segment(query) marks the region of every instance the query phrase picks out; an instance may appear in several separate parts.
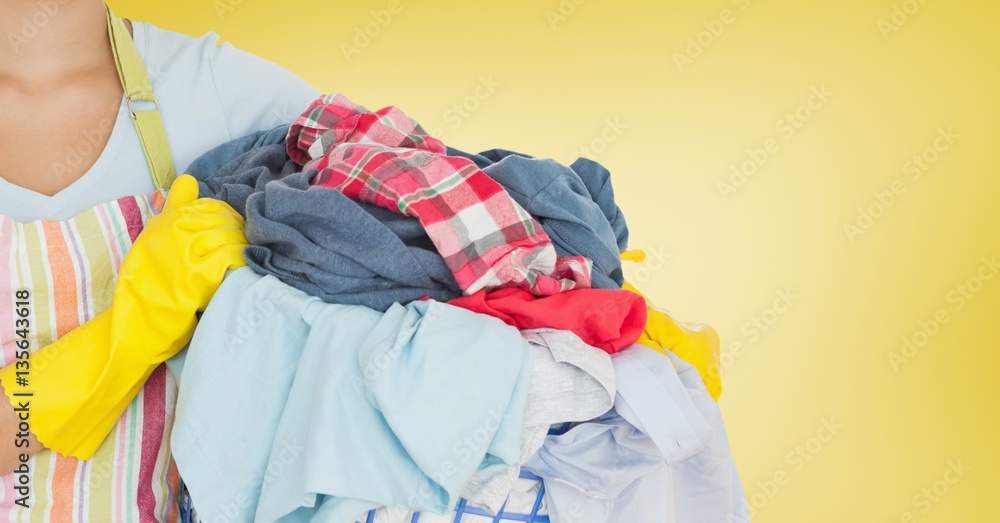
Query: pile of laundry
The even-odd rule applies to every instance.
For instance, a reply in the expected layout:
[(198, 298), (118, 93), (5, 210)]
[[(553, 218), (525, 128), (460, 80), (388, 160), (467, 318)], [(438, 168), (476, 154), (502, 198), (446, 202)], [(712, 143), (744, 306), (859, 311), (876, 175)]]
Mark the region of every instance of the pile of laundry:
[(245, 218), (247, 267), (230, 272), (202, 316), (189, 348), (170, 363), (181, 379), (170, 445), (200, 521), (322, 522), (501, 521), (611, 522), (721, 522), (750, 521), (718, 406), (718, 339), (709, 326), (679, 323), (623, 280), (622, 259), (642, 256), (627, 249), (628, 229), (613, 194), (609, 171), (584, 158), (568, 166), (500, 149), (472, 155), (447, 147), (394, 107), (371, 112), (339, 95), (318, 98), (294, 123), (227, 143), (198, 159), (187, 171), (199, 180), (201, 195), (226, 201)]

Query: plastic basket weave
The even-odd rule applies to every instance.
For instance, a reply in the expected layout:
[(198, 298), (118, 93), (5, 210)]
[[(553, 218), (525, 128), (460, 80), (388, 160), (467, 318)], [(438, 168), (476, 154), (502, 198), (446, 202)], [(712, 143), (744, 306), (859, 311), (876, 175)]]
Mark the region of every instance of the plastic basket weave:
[[(544, 488), (539, 477), (521, 470), (520, 478), (537, 484), (527, 494), (534, 494), (534, 503), (517, 503), (517, 508), (511, 507), (508, 511), (508, 504), (512, 504), (510, 497), (498, 514), (492, 514), (483, 509), (469, 505), (465, 499), (461, 499), (450, 514), (445, 515), (413, 513), (401, 518), (398, 515), (394, 517), (386, 513), (386, 509), (372, 510), (358, 523), (481, 523), (514, 521), (528, 523), (550, 523), (549, 516), (545, 513), (543, 504)], [(186, 488), (181, 483), (180, 510), (182, 523), (200, 523)]]

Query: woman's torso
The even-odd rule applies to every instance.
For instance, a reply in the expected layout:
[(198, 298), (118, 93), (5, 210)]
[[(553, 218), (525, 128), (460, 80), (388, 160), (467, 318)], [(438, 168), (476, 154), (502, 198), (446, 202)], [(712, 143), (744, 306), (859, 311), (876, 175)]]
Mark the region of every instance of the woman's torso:
[[(68, 119), (33, 121), (28, 116), (27, 129), (48, 145), (37, 158), (38, 176), (62, 162), (73, 162), (81, 175), (51, 197), (0, 179), (0, 268), (0, 304), (0, 341), (4, 366), (13, 363), (19, 339), (13, 305), (17, 296), (30, 296), (23, 306), (31, 325), (22, 331), (33, 352), (108, 308), (118, 265), (144, 225), (162, 203), (162, 191), (156, 193), (150, 171), (119, 89), (117, 101), (109, 102), (106, 121), (95, 124), (108, 128), (103, 147), (93, 133), (74, 142), (45, 132)], [(21, 503), (21, 476), (13, 473), (0, 477), (0, 514), (8, 521), (174, 521), (177, 472), (169, 453), (169, 436), (177, 383), (162, 364), (153, 374), (93, 458), (85, 463), (45, 450), (29, 461), (30, 496)], [(311, 87), (278, 67), (228, 46), (216, 46), (214, 34), (197, 40), (137, 22), (134, 26), (135, 40), (157, 94), (174, 164), (182, 167), (207, 150), (234, 137), (293, 120), (317, 94)]]

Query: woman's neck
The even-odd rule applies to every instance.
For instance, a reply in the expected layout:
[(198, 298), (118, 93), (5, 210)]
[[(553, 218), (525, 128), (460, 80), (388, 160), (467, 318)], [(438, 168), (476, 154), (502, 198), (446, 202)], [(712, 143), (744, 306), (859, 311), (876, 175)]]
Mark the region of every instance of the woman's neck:
[(0, 76), (33, 83), (39, 81), (56, 80), (82, 72), (104, 67), (113, 62), (107, 30), (104, 3), (96, 0), (0, 0)]

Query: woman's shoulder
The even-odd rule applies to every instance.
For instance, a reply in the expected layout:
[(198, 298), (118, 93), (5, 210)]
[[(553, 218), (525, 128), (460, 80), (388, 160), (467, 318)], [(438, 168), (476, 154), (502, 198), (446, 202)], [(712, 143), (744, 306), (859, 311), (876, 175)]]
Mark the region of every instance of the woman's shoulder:
[(182, 66), (186, 64), (197, 63), (211, 59), (214, 52), (219, 45), (219, 35), (213, 31), (207, 32), (200, 36), (195, 37), (180, 32), (162, 28), (147, 22), (133, 22), (133, 37), (141, 55), (147, 67), (155, 65), (165, 65)]
[(177, 97), (193, 110), (198, 105), (218, 105), (229, 132), (233, 137), (291, 122), (319, 95), (318, 91), (291, 72), (276, 64), (226, 43), (220, 43), (219, 35), (211, 31), (197, 37), (166, 29), (144, 22), (134, 22), (134, 38), (155, 89), (167, 97)]

